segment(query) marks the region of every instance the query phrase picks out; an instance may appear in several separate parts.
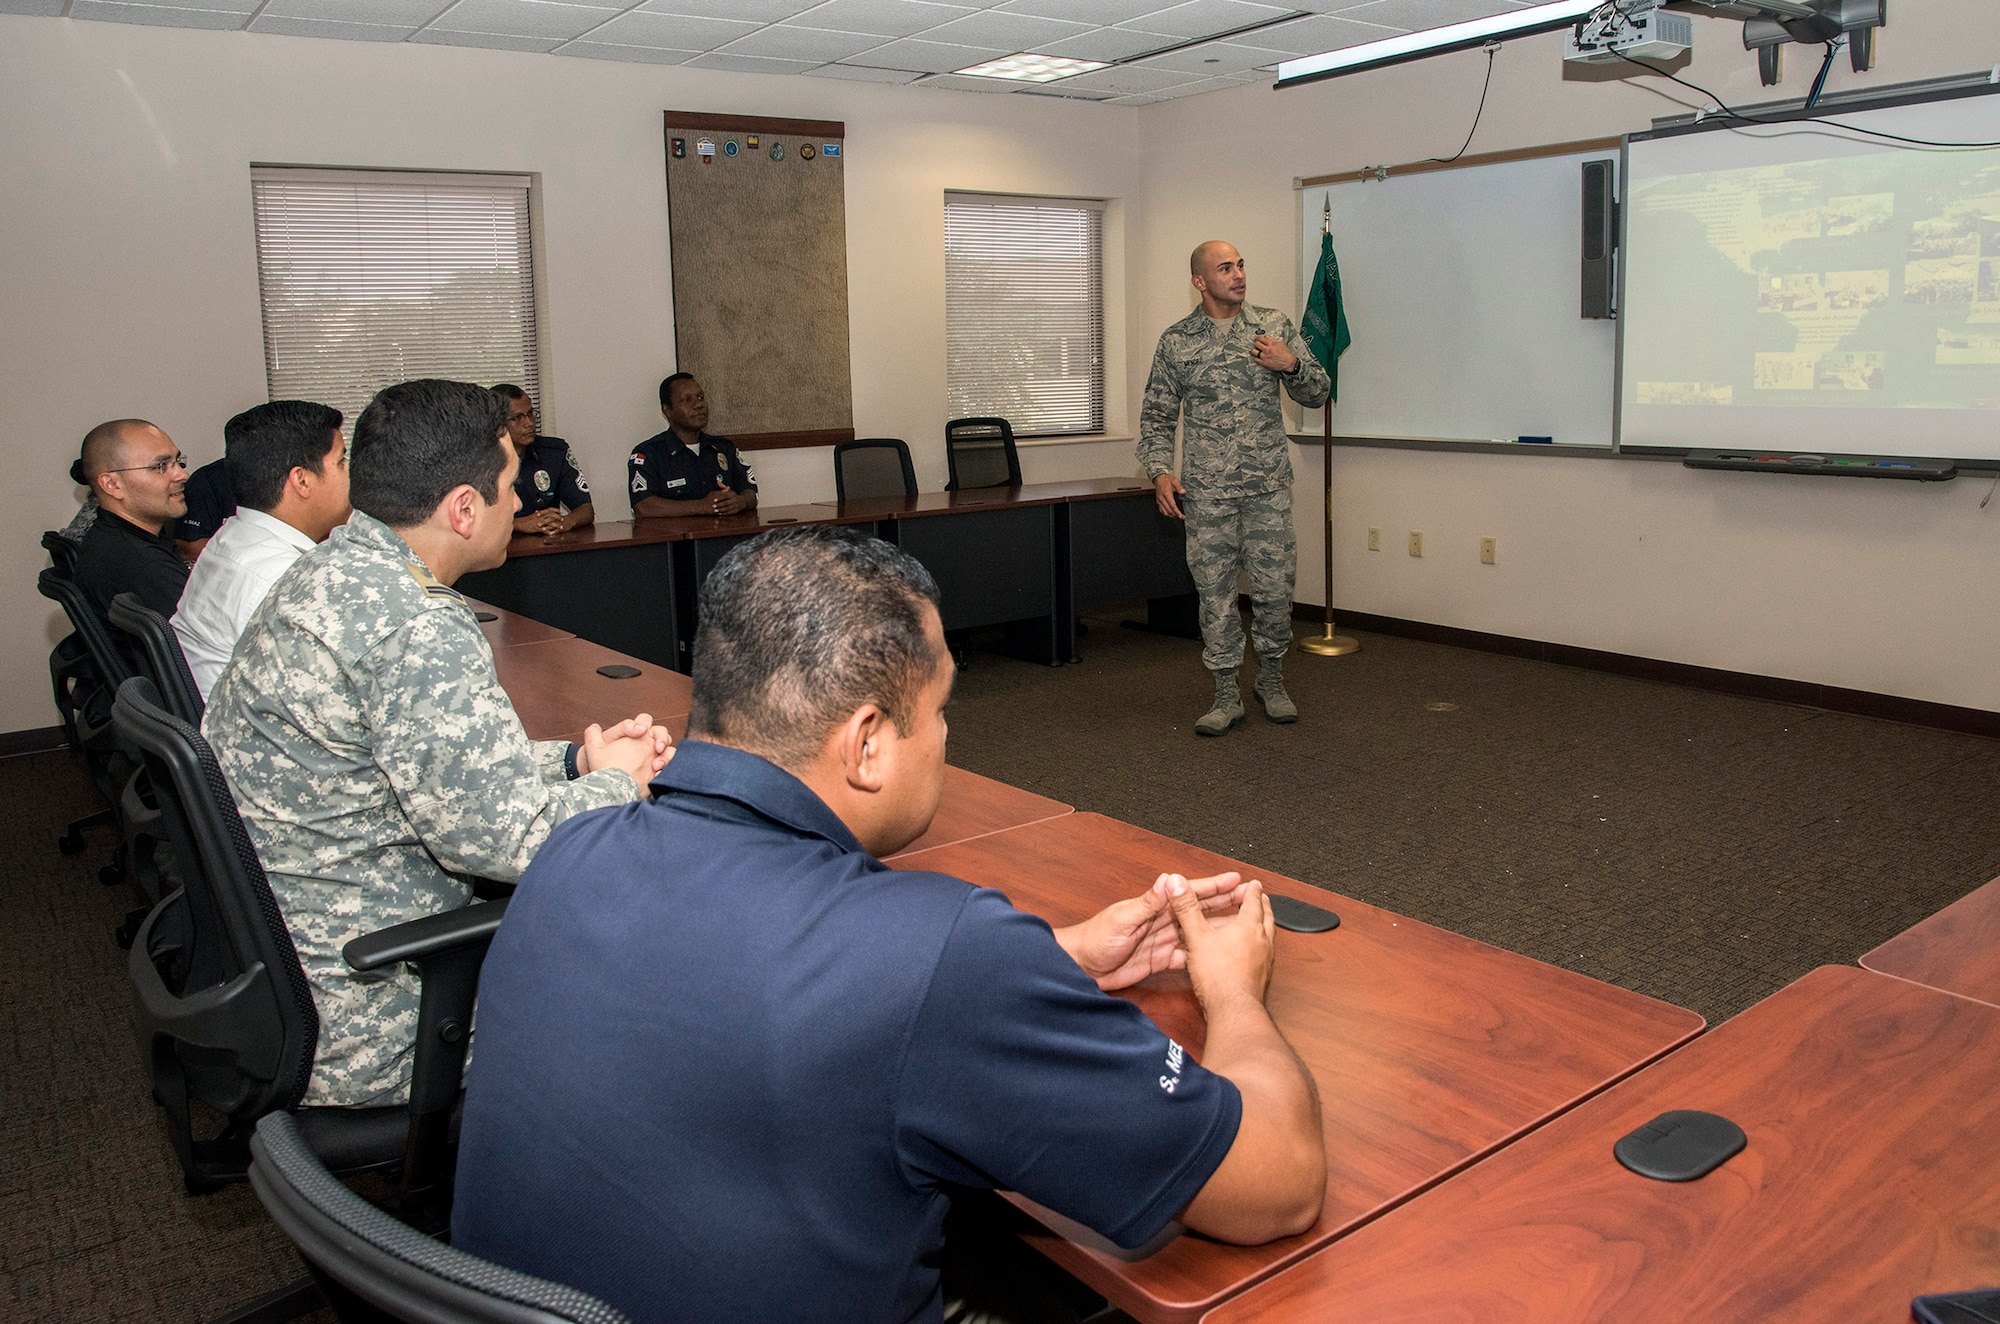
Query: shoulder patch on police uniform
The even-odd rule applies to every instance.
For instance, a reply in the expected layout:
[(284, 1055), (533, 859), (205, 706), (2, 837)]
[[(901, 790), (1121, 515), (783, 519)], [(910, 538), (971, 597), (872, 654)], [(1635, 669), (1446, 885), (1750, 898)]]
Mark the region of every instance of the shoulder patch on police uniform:
[(406, 570), (422, 589), (426, 596), (436, 598), (464, 602), (464, 597), (454, 589), (438, 581), (416, 561), (406, 562)]

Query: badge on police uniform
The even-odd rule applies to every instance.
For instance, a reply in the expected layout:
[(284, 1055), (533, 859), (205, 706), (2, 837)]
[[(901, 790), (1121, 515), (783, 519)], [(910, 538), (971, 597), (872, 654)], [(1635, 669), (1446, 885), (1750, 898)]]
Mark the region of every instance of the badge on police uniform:
[(716, 456), (718, 468), (726, 472), (729, 466), (726, 454), (718, 450)]
[(535, 486), (540, 492), (547, 493), (553, 489), (553, 482), (548, 470), (538, 468), (534, 472), (533, 480)]

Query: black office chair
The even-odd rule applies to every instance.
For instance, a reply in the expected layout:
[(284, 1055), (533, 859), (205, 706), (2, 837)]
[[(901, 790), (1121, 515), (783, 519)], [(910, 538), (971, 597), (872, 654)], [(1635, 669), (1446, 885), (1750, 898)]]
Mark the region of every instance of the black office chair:
[(111, 720), (117, 686), (132, 675), (131, 663), (76, 583), (56, 566), (39, 572), (37, 590), (63, 607), (74, 632), (52, 652), (50, 666), (59, 714), (72, 727), (91, 779), (110, 807), (70, 822), (57, 843), (63, 854), (78, 854), (84, 849), (83, 829), (116, 822), (121, 828), (121, 840), (110, 862), (99, 870), (99, 879), (109, 886), (123, 880), (128, 852), (142, 855), (157, 834), (157, 814), (146, 798), (135, 760), (121, 744)]
[[(336, 1171), (360, 1171), (403, 1164), (402, 1189), (409, 1196), (434, 1188), (449, 1172), (447, 1141), (450, 1116), (460, 1093), (479, 967), (506, 903), (478, 904), (403, 923), (349, 942), (342, 954), (356, 971), (386, 970), (409, 962), (424, 979), (410, 1105), (368, 1108), (298, 1107), (311, 1075), (319, 1025), (312, 996), (286, 924), (210, 746), (197, 730), (162, 709), (152, 683), (141, 676), (121, 686), (114, 712), (120, 735), (140, 751), (184, 885), (159, 903), (141, 925), (127, 961), (135, 999), (135, 1025), (157, 1101), (167, 1110), (187, 1187), (197, 1193), (246, 1176), (250, 1129), (272, 1111), (295, 1111), (308, 1143)], [(197, 1099), (225, 1116), (216, 1136), (197, 1139), (190, 1105)]]
[(1008, 486), (1017, 487), (1023, 483), (1015, 440), (1009, 422), (1002, 417), (952, 419), (946, 426), (946, 445), (950, 479), (947, 490)]
[(177, 635), (168, 620), (140, 602), (135, 593), (125, 592), (113, 597), (108, 614), (110, 625), (130, 639), (131, 652), (164, 701), (166, 710), (198, 730), (206, 706), (188, 666)]
[(310, 1147), (292, 1116), (275, 1112), (260, 1119), (251, 1143), (250, 1183), (274, 1221), (291, 1238), (337, 1316), (344, 1321), (391, 1319), (411, 1321), (476, 1321), (494, 1324), (627, 1324), (627, 1317), (602, 1301), (579, 1290), (506, 1269), (427, 1236), (363, 1200), (333, 1176)]
[(907, 445), (900, 439), (876, 438), (840, 443), (834, 447), (834, 464), (838, 499), (886, 496), (913, 496), (917, 494), (917, 485), (912, 462)]

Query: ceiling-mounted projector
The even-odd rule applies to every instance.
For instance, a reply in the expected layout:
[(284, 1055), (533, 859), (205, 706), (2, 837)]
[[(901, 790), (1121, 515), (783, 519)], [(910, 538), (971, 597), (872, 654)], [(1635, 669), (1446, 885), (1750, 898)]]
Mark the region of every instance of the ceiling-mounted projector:
[(1672, 59), (1690, 50), (1693, 42), (1693, 24), (1688, 15), (1666, 12), (1659, 8), (1660, 0), (1630, 0), (1623, 4), (1606, 7), (1579, 21), (1566, 37), (1564, 59), (1570, 62), (1594, 64), (1619, 62), (1624, 59)]

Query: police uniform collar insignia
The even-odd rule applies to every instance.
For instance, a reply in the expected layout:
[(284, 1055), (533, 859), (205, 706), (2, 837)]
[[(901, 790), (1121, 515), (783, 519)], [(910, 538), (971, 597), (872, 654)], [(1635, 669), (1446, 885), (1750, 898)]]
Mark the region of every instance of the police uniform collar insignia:
[(426, 596), (462, 602), (464, 598), (460, 593), (438, 581), (417, 561), (407, 561), (406, 566), (407, 571), (418, 584)]

